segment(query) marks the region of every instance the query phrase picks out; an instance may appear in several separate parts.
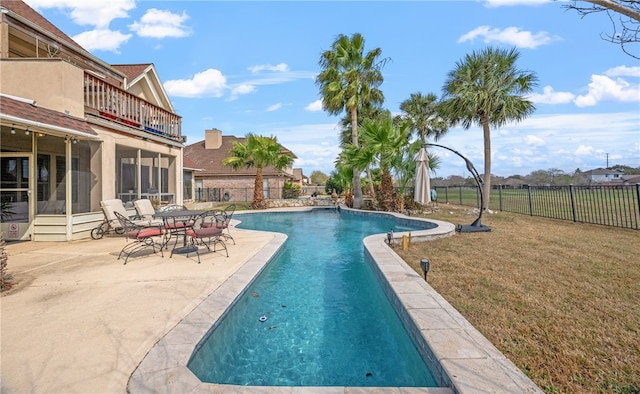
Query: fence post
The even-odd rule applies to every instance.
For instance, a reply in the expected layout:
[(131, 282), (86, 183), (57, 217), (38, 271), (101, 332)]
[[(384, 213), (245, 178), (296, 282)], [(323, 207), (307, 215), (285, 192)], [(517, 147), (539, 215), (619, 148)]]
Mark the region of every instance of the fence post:
[[(636, 212), (640, 214), (640, 183), (636, 183), (636, 200), (637, 198)], [(640, 227), (640, 223), (636, 222), (636, 229), (639, 229)]]
[(449, 186), (447, 186), (449, 185), (445, 186), (445, 202), (448, 203), (449, 203), (449, 199), (448, 192)]
[(570, 184), (569, 187), (571, 202), (572, 214), (574, 223), (575, 222), (577, 222), (576, 206), (575, 202), (574, 189), (572, 184)]
[(462, 202), (462, 185), (459, 185), (459, 205), (463, 205)]
[(498, 187), (499, 193), (499, 210), (502, 211), (503, 209), (502, 191), (504, 185), (499, 185), (499, 189)]
[(530, 216), (533, 216), (533, 207), (531, 191), (531, 187), (529, 184), (528, 190), (529, 208), (530, 212)]

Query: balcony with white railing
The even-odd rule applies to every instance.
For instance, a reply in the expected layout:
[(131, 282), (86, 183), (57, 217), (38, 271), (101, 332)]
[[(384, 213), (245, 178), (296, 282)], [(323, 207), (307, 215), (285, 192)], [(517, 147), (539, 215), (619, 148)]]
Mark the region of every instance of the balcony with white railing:
[(181, 132), (181, 117), (119, 88), (89, 73), (84, 73), (84, 103), (86, 111), (96, 116), (157, 136), (183, 143)]

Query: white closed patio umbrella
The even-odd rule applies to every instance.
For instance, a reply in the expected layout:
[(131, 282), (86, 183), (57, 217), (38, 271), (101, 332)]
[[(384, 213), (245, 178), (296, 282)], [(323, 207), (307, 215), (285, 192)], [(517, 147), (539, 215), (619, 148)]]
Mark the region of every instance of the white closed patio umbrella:
[(430, 182), (428, 170), (428, 158), (425, 146), (422, 146), (416, 157), (416, 164), (414, 197), (414, 201), (423, 205), (430, 202)]

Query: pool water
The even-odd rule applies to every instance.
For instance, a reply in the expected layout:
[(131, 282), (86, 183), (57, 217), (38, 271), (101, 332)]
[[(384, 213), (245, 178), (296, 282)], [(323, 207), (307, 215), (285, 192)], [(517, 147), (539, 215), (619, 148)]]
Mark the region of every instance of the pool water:
[(196, 350), (187, 366), (203, 381), (211, 383), (260, 386), (322, 386), (437, 387), (437, 383), (396, 314), (364, 257), (363, 237), (373, 234), (417, 229), (398, 225), (394, 220), (345, 214), (333, 209), (317, 209), (310, 212), (270, 212), (235, 216), (243, 222), (237, 227), (286, 233), (289, 237), (281, 250)]

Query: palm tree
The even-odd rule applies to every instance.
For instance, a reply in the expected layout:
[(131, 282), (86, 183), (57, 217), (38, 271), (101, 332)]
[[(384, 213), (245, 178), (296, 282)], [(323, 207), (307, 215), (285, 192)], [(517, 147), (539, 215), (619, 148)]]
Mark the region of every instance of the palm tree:
[[(438, 97), (433, 93), (423, 94), (419, 92), (411, 94), (409, 99), (405, 100), (400, 104), (400, 108), (403, 113), (400, 117), (409, 122), (412, 130), (416, 131), (420, 139), (422, 147), (426, 148), (425, 142), (428, 137), (432, 137), (436, 141), (448, 131), (448, 123), (438, 114)], [(427, 169), (426, 180), (426, 188), (430, 191), (430, 178)], [(430, 203), (430, 195), (427, 193), (427, 203)]]
[(266, 209), (266, 204), (264, 200), (263, 181), (263, 169), (270, 166), (274, 167), (278, 170), (281, 170), (292, 165), (294, 159), (290, 152), (284, 150), (282, 146), (278, 143), (275, 136), (267, 137), (248, 133), (245, 138), (245, 143), (234, 141), (228, 157), (223, 160), (222, 164), (237, 169), (244, 167), (257, 169), (254, 184), (254, 194), (251, 206), (254, 209)]
[[(387, 114), (388, 110), (384, 110), (380, 105), (373, 106), (368, 103), (360, 108), (358, 111), (358, 128), (361, 127), (362, 123), (367, 120), (374, 120), (384, 118)], [(352, 143), (352, 133), (351, 116), (346, 113), (340, 122), (342, 129), (340, 136), (341, 146)], [(365, 169), (366, 175), (368, 180), (367, 184), (370, 196), (375, 198), (375, 192), (374, 183), (370, 167), (368, 164)]]
[(372, 120), (368, 120), (363, 123), (361, 135), (363, 144), (361, 148), (356, 150), (350, 155), (352, 162), (357, 166), (365, 166), (369, 164), (377, 164), (380, 170), (381, 176), (381, 187), (380, 185), (382, 207), (384, 210), (391, 211), (395, 209), (395, 200), (392, 173), (392, 167), (398, 160), (398, 156), (402, 155), (402, 148), (408, 144), (408, 139), (409, 131), (407, 123), (401, 123), (399, 127), (394, 122), (389, 112), (384, 119)]
[(466, 55), (463, 61), (457, 61), (454, 69), (448, 73), (443, 89), (444, 94), (440, 112), (454, 125), (459, 124), (467, 131), (473, 123), (479, 125), (483, 128), (484, 150), (484, 203), (483, 210), (488, 210), (491, 185), (491, 150), (490, 127), (500, 127), (512, 121), (519, 122), (535, 111), (533, 103), (525, 98), (537, 83), (536, 73), (518, 70), (515, 65), (520, 53), (514, 47), (510, 50), (488, 47), (481, 51)]
[[(322, 53), (319, 63), (323, 69), (317, 77), (316, 82), (320, 89), (323, 101), (323, 109), (333, 115), (337, 115), (345, 111), (350, 115), (352, 136), (351, 143), (354, 147), (359, 147), (358, 134), (358, 109), (363, 105), (369, 104), (374, 105), (384, 103), (383, 93), (379, 88), (383, 81), (381, 70), (387, 60), (377, 60), (382, 53), (379, 47), (364, 54), (364, 47), (365, 41), (361, 34), (356, 33), (349, 37), (342, 34), (337, 36), (330, 49)], [(362, 193), (360, 175), (363, 168), (353, 168), (354, 208), (362, 208)]]

